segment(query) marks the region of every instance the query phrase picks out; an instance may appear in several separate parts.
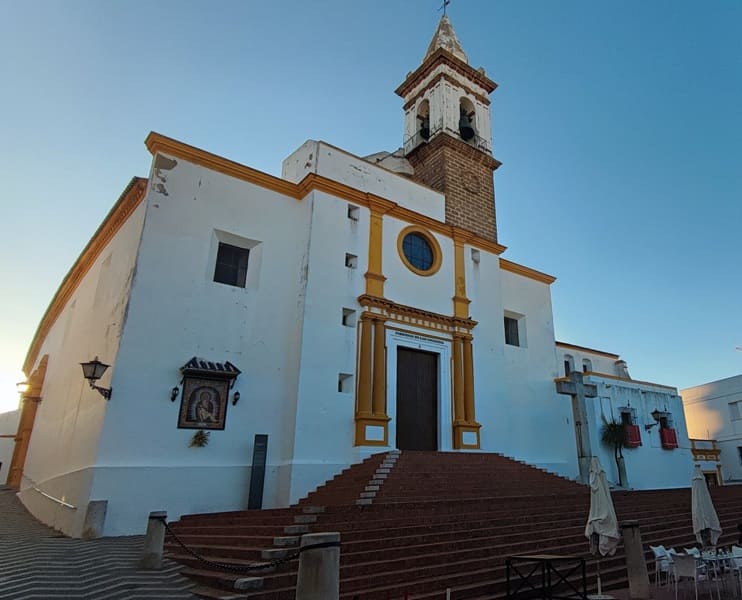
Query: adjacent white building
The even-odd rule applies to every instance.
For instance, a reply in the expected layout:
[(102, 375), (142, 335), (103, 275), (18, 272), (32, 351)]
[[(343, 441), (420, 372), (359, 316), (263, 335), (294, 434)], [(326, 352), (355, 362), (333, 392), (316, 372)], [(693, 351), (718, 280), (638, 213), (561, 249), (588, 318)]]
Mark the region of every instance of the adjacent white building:
[(15, 439), (18, 427), (19, 417), (19, 411), (15, 410), (2, 413), (0, 413), (0, 482), (6, 482), (9, 473), (9, 469), (15, 445)]
[(721, 463), (721, 476), (725, 482), (742, 482), (742, 375), (727, 378), (688, 388), (681, 391), (688, 427), (691, 437), (706, 440), (714, 440), (719, 451), (719, 459)]
[[(38, 327), (24, 366), (32, 387), (24, 398), (25, 432), (19, 438), (9, 480), (33, 514), (70, 535), (115, 535), (143, 531), (148, 511), (166, 509), (171, 519), (185, 513), (240, 509), (247, 506), (256, 436), (267, 435), (263, 507), (290, 505), (343, 468), (377, 451), (400, 449), (501, 452), (574, 479), (580, 469), (575, 402), (556, 391), (568, 349), (573, 361), (594, 360), (587, 376), (599, 386), (600, 398), (587, 406), (590, 448), (610, 465), (597, 439), (601, 415), (616, 418), (630, 405), (640, 426), (653, 425), (650, 415), (655, 408), (675, 427), (679, 449), (662, 450), (657, 431), (641, 429), (643, 448), (626, 452), (630, 486), (639, 487), (685, 486), (691, 480), (687, 435), (675, 389), (632, 381), (608, 354), (555, 343), (550, 287), (556, 278), (504, 258), (506, 248), (498, 242), (493, 175), (500, 163), (491, 155), (489, 95), (497, 86), (482, 70), (471, 67), (445, 15), (421, 65), (396, 89), (405, 104), (404, 148), (362, 158), (320, 141), (307, 141), (284, 161), (280, 179), (153, 132), (145, 142), (154, 159), (148, 179), (134, 177), (66, 277)], [(97, 357), (110, 368), (90, 385), (83, 377), (80, 365)], [(631, 460), (630, 452), (641, 452), (645, 459)]]

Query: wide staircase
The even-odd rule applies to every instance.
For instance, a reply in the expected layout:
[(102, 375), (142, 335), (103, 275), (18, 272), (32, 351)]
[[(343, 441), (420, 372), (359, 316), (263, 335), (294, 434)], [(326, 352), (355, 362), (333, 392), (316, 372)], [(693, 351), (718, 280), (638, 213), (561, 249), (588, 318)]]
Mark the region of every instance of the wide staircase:
[[(340, 572), (342, 600), (430, 600), (443, 598), (449, 588), (453, 600), (499, 599), (505, 596), (505, 559), (511, 555), (542, 553), (587, 557), (589, 590), (595, 590), (595, 561), (589, 554), (584, 529), (589, 507), (589, 492), (587, 487), (497, 454), (396, 451), (375, 455), (343, 472), (288, 509), (256, 510), (186, 516), (170, 526), (183, 543), (206, 560), (225, 566), (210, 565), (188, 553), (170, 535), (165, 545), (170, 557), (186, 565), (183, 572), (201, 585), (195, 592), (202, 598), (280, 600), (294, 600), (298, 561), (294, 559), (271, 566), (294, 555), (304, 532), (340, 531), (342, 547)], [(654, 568), (648, 544), (679, 548), (695, 545), (691, 522), (691, 493), (688, 489), (612, 493), (618, 518), (639, 520), (650, 573)], [(713, 488), (712, 494), (724, 533), (718, 545), (735, 543), (737, 523), (742, 519), (742, 486)], [(628, 587), (622, 545), (615, 556), (601, 560), (601, 575), (605, 590)], [(269, 568), (246, 572), (241, 567), (261, 563)]]

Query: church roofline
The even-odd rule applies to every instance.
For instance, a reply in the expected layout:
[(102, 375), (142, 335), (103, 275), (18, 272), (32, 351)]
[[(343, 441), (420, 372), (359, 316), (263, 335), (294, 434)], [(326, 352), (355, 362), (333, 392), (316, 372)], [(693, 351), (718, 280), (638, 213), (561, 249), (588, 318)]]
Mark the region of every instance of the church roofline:
[(500, 269), (517, 274), (549, 285), (556, 281), (556, 277), (547, 274), (536, 270), (502, 258), (500, 258)]
[(588, 352), (594, 354), (603, 356), (614, 359), (618, 359), (621, 357), (619, 355), (603, 351), (564, 342), (556, 341), (556, 346), (574, 349), (579, 351)]
[[(374, 201), (381, 202), (388, 206), (385, 214), (412, 224), (417, 224), (451, 238), (457, 235), (465, 236), (469, 244), (477, 248), (499, 255), (505, 251), (506, 247), (462, 228), (445, 223), (401, 206), (392, 200), (362, 191), (345, 184), (314, 173), (307, 174), (298, 184), (270, 175), (152, 131), (144, 142), (153, 154), (160, 152), (177, 157), (226, 175), (234, 177), (277, 192), (300, 201), (312, 191), (321, 191), (353, 203), (368, 207)], [(536, 274), (539, 272), (522, 267), (523, 269)], [(356, 158), (363, 159), (339, 149)], [(329, 146), (326, 142), (318, 142)]]
[(440, 64), (444, 64), (461, 74), (469, 78), (485, 89), (488, 94), (492, 93), (498, 86), (496, 82), (487, 77), (482, 70), (475, 69), (443, 48), (439, 48), (428, 56), (418, 68), (407, 76), (404, 81), (395, 91), (396, 94), (403, 98), (431, 72)]
[(42, 345), (49, 331), (84, 277), (110, 241), (125, 223), (146, 195), (147, 178), (133, 177), (78, 257), (62, 281), (45, 312), (37, 328), (23, 364), (23, 370), (27, 377), (31, 373)]
[[(356, 189), (313, 173), (308, 174), (298, 185), (155, 132), (150, 132), (145, 141), (148, 150), (154, 155), (159, 152), (178, 157), (221, 173), (277, 192), (300, 201), (311, 191), (320, 191), (366, 207), (375, 200), (389, 204), (388, 215), (412, 224), (418, 224), (448, 237), (463, 236), (471, 246), (499, 255), (505, 251), (506, 247), (468, 231), (442, 222), (405, 208), (392, 201)], [(148, 179), (134, 176), (130, 181), (62, 281), (46, 310), (37, 328), (23, 364), (23, 371), (28, 375), (33, 368), (45, 338), (84, 277), (106, 246), (125, 223), (146, 195)], [(396, 173), (388, 172), (399, 177)]]

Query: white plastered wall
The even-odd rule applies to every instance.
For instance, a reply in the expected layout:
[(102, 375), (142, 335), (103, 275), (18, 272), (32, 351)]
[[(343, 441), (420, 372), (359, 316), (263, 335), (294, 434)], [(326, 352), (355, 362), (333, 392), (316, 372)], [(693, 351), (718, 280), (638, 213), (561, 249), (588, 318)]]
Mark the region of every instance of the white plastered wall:
[(618, 375), (615, 362), (619, 358), (612, 358), (596, 352), (591, 352), (586, 349), (581, 349), (557, 345), (556, 348), (559, 376), (565, 376), (564, 362), (567, 355), (573, 357), (575, 370), (583, 372), (583, 361), (588, 360), (592, 368), (590, 370), (594, 372), (612, 375)]
[[(295, 502), (344, 468), (376, 450), (360, 449), (353, 446), (355, 404), (356, 348), (358, 317), (363, 310), (356, 298), (364, 293), (369, 237), (369, 210), (360, 206), (355, 220), (348, 218), (348, 202), (322, 192), (313, 192), (304, 201), (310, 203), (312, 208), (305, 310), (303, 324), (298, 398), (296, 412), (295, 458), (292, 469), (290, 501)], [(338, 382), (340, 373), (352, 376), (346, 383), (346, 391), (339, 391)], [(345, 265), (346, 253), (357, 257), (356, 268), (350, 268)], [(347, 325), (343, 325), (343, 309), (355, 311)]]
[[(289, 496), (299, 355), (308, 261), (308, 229), (310, 205), (270, 190), (174, 158), (175, 165), (157, 178), (164, 188), (147, 192), (147, 214), (127, 321), (113, 383), (115, 392), (104, 424), (92, 499), (109, 500), (105, 535), (143, 532), (150, 510), (166, 510), (172, 519), (186, 513), (241, 509), (246, 507), (255, 434), (269, 434), (263, 507), (286, 505)], [(242, 371), (233, 388), (242, 394), (238, 405), (228, 403), (225, 429), (212, 431), (207, 447), (189, 448), (194, 429), (177, 429), (180, 401), (170, 402), (170, 389), (182, 379), (178, 369), (194, 355), (216, 361), (230, 361)], [(215, 258), (220, 235), (227, 240), (251, 240), (246, 288), (213, 282)]]
[(313, 172), (328, 179), (342, 183), (360, 191), (370, 193), (394, 202), (401, 206), (440, 221), (445, 220), (445, 198), (443, 194), (414, 182), (407, 178), (372, 164), (358, 157), (320, 141), (309, 140), (283, 161), (282, 178), (297, 183)]
[[(642, 445), (636, 448), (624, 448), (623, 453), (629, 487), (635, 489), (656, 489), (689, 487), (692, 473), (692, 453), (681, 400), (674, 389), (637, 382), (621, 381), (591, 375), (586, 381), (597, 384), (598, 396), (587, 400), (587, 409), (590, 431), (590, 442), (593, 455), (598, 456), (605, 470), (609, 481), (616, 483), (619, 478), (613, 450), (600, 442), (601, 429), (605, 421), (620, 421), (620, 407), (630, 407), (636, 409), (637, 419), (641, 437)], [(675, 449), (663, 449), (660, 440), (659, 427), (651, 415), (654, 410), (665, 411), (671, 413), (679, 447)], [(653, 425), (648, 431), (644, 425)]]
[(2, 413), (0, 413), (0, 437), (0, 455), (0, 484), (4, 484), (7, 480), (10, 464), (15, 446), (15, 436), (17, 431), (20, 413), (19, 409)]
[[(575, 440), (573, 430), (571, 405), (569, 399), (556, 393), (554, 379), (557, 375), (554, 333), (550, 289), (547, 284), (504, 270), (500, 270), (502, 300), (498, 313), (487, 315), (500, 326), (498, 339), (491, 340), (496, 354), (502, 354), (502, 384), (497, 386), (498, 393), (493, 398), (483, 397), (477, 388), (477, 415), (479, 419), (480, 406), (489, 402), (491, 423), (482, 423), (491, 429), (486, 434), (487, 450), (498, 451), (570, 478), (576, 477), (578, 470)], [(519, 346), (505, 345), (503, 317), (505, 313), (523, 315)], [(477, 371), (483, 368), (493, 368), (477, 365)], [(472, 314), (476, 320), (479, 314)]]
[[(49, 331), (38, 353), (37, 363), (45, 355), (49, 355), (46, 373), (24, 469), (24, 475), (19, 496), (28, 509), (40, 520), (70, 535), (81, 535), (89, 498), (101, 429), (107, 410), (119, 400), (115, 393), (110, 403), (89, 387), (83, 376), (79, 363), (97, 356), (112, 367), (97, 384), (107, 388), (116, 372), (120, 337), (126, 318), (129, 293), (146, 208), (142, 202), (103, 250), (83, 278)], [(76, 507), (69, 508), (48, 499), (32, 489), (34, 485), (46, 493)]]
[(721, 450), (720, 457), (724, 479), (728, 481), (742, 481), (742, 459), (738, 448), (742, 446), (742, 417), (741, 413), (731, 410), (730, 404), (740, 402), (738, 406), (742, 411), (742, 374), (685, 389), (681, 393), (690, 437), (700, 439), (716, 439)]

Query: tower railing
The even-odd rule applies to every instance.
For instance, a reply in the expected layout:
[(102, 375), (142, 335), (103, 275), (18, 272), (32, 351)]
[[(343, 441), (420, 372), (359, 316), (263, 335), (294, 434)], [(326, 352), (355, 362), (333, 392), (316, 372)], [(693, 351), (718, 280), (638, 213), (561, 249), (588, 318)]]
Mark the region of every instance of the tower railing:
[(475, 134), (470, 140), (463, 140), (460, 135), (459, 131), (448, 127), (443, 127), (430, 131), (429, 137), (425, 138), (421, 135), (419, 130), (404, 139), (403, 145), (405, 155), (422, 144), (427, 143), (437, 135), (441, 133), (445, 133), (481, 151), (491, 155), (492, 153), (491, 143), (488, 139)]

